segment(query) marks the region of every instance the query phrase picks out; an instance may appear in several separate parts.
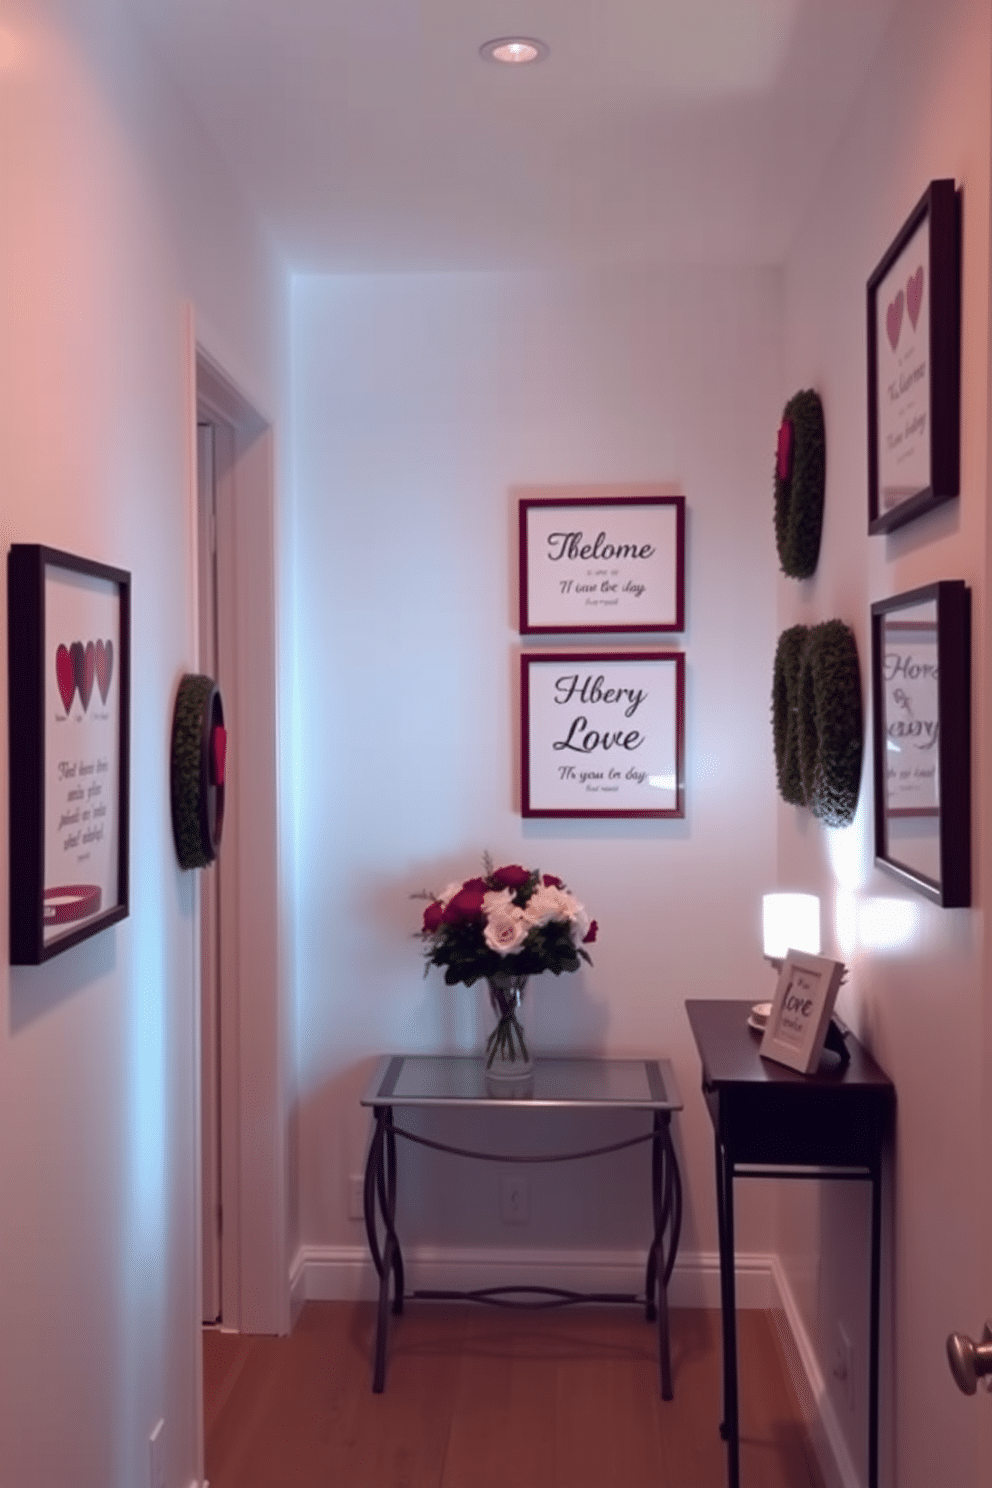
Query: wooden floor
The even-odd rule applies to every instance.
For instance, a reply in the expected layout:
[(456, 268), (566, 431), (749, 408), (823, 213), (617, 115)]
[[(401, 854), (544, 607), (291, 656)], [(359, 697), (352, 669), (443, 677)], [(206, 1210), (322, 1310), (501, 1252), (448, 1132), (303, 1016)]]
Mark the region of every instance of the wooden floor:
[[(208, 1330), (204, 1334), (206, 1467), (210, 1488), (491, 1488), (722, 1488), (725, 1483), (725, 1449), (719, 1438), (720, 1398), (719, 1313), (680, 1309), (671, 1315), (675, 1401), (659, 1399), (655, 1330), (636, 1308), (582, 1307), (563, 1312), (521, 1313), (472, 1306), (412, 1302), (393, 1324), (385, 1393), (376, 1397), (369, 1386), (374, 1313), (369, 1303), (308, 1303), (290, 1339), (244, 1337)], [(740, 1313), (742, 1480), (744, 1488), (824, 1488), (787, 1377), (770, 1314), (752, 1311)]]

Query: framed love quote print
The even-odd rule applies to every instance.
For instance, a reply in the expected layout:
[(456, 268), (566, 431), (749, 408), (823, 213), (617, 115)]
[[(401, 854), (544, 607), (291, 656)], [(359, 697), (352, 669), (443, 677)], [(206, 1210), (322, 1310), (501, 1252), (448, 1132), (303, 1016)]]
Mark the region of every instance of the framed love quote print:
[(524, 653), (521, 658), (522, 784), (522, 815), (526, 817), (684, 817), (684, 718), (685, 658), (683, 652), (620, 652)]
[(40, 545), (12, 545), (8, 555), (8, 630), (10, 806), (10, 936), (12, 965), (40, 964), (128, 915), (128, 814), (130, 574)]
[(677, 632), (684, 629), (685, 497), (678, 495), (605, 495), (593, 497), (526, 497), (519, 502), (520, 627), (521, 634)]
[(962, 908), (971, 905), (970, 592), (962, 580), (940, 581), (872, 604), (872, 691), (874, 722), (875, 864), (944, 908)]
[(869, 280), (867, 290), (869, 474), (869, 533), (887, 532), (959, 495), (960, 351), (960, 243), (958, 198), (953, 180), (935, 180), (931, 184)]
[(842, 963), (826, 958), (789, 949), (784, 959), (770, 1012), (764, 1029), (760, 1052), (762, 1057), (771, 1059), (804, 1074), (813, 1073), (818, 1067), (835, 1001), (845, 970)]

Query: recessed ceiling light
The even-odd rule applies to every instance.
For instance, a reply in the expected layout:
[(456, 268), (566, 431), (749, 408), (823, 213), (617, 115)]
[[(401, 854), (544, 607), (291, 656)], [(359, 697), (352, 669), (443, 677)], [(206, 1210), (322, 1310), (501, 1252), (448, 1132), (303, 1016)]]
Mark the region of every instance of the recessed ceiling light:
[(483, 59), (508, 65), (518, 65), (536, 62), (547, 57), (549, 50), (546, 44), (536, 38), (522, 37), (504, 37), (491, 40), (483, 44), (479, 49)]

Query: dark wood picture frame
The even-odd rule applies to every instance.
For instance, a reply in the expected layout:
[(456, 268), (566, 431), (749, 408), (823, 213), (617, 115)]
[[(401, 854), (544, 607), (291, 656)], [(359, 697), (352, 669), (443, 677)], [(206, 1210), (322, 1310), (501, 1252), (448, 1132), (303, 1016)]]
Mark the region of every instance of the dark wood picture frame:
[[(963, 581), (941, 581), (871, 604), (872, 687), (874, 728), (875, 858), (876, 865), (945, 909), (971, 906), (970, 679), (970, 593)], [(892, 759), (906, 741), (906, 762), (931, 760), (934, 773), (921, 772), (920, 784), (913, 784), (913, 770)]]
[(524, 652), (521, 656), (521, 812), (524, 817), (561, 818), (682, 818), (685, 814), (684, 771), (685, 655), (682, 651), (606, 652), (567, 651), (555, 653)]
[[(618, 634), (682, 632), (685, 624), (685, 496), (668, 494), (602, 494), (591, 496), (523, 497), (519, 503), (519, 628), (521, 634)], [(547, 530), (553, 517), (554, 532)]]
[(10, 958), (13, 965), (38, 965), (125, 918), (129, 912), (130, 573), (41, 545), (14, 544), (8, 553), (9, 801), (10, 835)]
[(933, 180), (867, 283), (868, 453), (868, 533), (887, 533), (959, 495), (960, 437), (961, 247), (960, 198), (952, 179)]

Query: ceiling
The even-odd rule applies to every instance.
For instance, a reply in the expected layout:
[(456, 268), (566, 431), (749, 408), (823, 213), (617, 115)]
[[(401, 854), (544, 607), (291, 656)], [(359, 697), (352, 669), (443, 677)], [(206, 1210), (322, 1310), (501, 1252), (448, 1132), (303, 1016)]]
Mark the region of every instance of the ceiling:
[[(672, 261), (770, 263), (780, 261), (856, 92), (867, 76), (899, 0), (131, 0), (165, 63), (294, 269), (317, 271), (457, 270)], [(527, 67), (500, 67), (480, 59), (480, 43), (507, 34), (537, 35), (551, 47), (548, 59)]]

